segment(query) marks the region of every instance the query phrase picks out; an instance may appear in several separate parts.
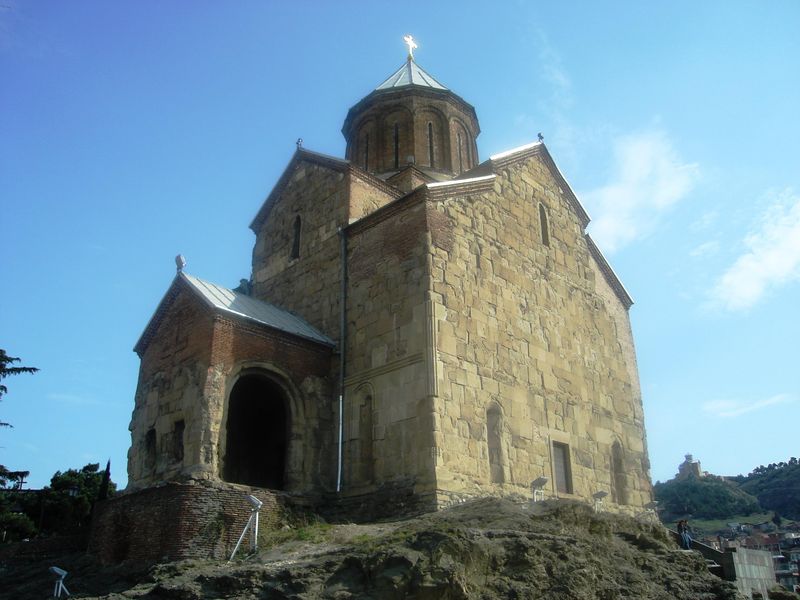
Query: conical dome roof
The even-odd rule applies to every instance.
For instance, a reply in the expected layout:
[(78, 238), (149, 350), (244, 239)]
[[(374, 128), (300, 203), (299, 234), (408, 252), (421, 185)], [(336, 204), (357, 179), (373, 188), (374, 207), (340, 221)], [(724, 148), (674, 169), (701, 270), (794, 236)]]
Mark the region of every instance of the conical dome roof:
[(383, 82), (374, 89), (377, 91), (383, 91), (392, 90), (406, 86), (420, 86), (440, 90), (447, 91), (447, 88), (440, 83), (423, 69), (410, 57), (409, 57), (404, 64)]

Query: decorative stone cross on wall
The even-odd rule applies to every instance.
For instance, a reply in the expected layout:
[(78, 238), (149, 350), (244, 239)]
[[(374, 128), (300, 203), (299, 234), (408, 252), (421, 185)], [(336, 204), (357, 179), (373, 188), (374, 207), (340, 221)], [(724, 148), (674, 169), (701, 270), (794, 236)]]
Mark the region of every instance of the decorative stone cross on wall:
[(413, 60), (413, 50), (418, 47), (413, 38), (410, 34), (403, 37), (404, 41), (408, 46), (408, 57)]

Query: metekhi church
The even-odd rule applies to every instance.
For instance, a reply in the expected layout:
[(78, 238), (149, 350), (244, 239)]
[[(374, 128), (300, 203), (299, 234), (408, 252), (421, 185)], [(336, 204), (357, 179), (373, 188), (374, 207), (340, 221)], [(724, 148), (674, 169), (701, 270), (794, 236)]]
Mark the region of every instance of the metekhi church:
[(330, 157), (299, 146), (249, 226), (256, 233), (251, 279), (232, 290), (180, 270), (134, 348), (142, 360), (132, 419), (128, 469), (130, 494), (173, 483), (245, 490), (281, 490), (280, 496), (304, 499), (307, 505), (354, 507), (361, 515), (435, 509), (473, 496), (530, 494), (534, 480), (544, 497), (589, 501), (604, 496), (607, 509), (634, 513), (652, 500), (641, 396), (629, 316), (632, 300), (585, 229), (590, 219), (541, 140), (480, 160), (476, 140), (481, 130), (474, 107), (422, 69), (413, 58), (409, 39), (409, 55), (404, 64), (352, 107), (344, 118), (345, 158)]

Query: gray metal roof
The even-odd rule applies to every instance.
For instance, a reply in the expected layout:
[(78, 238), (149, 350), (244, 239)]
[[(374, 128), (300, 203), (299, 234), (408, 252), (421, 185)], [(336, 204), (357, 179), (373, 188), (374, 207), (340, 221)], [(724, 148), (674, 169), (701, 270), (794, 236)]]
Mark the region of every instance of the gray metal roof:
[(401, 67), (375, 89), (379, 91), (390, 90), (401, 87), (413, 85), (427, 87), (439, 90), (446, 90), (448, 89), (417, 65), (413, 59), (409, 58)]
[(217, 310), (242, 317), (288, 333), (328, 345), (334, 346), (335, 342), (298, 317), (273, 305), (181, 272), (180, 277), (187, 283), (208, 303)]

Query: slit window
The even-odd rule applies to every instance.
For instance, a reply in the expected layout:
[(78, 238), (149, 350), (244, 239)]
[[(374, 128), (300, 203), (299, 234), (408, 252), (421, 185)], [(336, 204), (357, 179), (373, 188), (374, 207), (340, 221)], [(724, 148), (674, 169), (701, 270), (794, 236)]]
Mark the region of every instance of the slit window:
[(428, 122), (427, 126), (428, 140), (428, 151), (429, 165), (434, 168), (434, 147), (433, 130), (433, 126), (431, 122)]
[(457, 149), (458, 153), (459, 173), (463, 173), (463, 157), (462, 136), (460, 132), (457, 135)]
[(572, 494), (573, 492), (569, 451), (569, 445), (557, 442), (553, 442), (552, 447), (554, 476), (556, 485), (556, 490), (560, 493)]
[(539, 205), (539, 210), (541, 233), (541, 238), (542, 242), (545, 246), (549, 246), (550, 242), (548, 220), (547, 212), (545, 207), (541, 202)]
[(369, 160), (369, 134), (365, 134), (364, 151), (364, 170), (368, 170)]
[(300, 216), (298, 214), (294, 220), (293, 231), (293, 240), (290, 257), (291, 259), (299, 258), (300, 254), (300, 243), (301, 229), (302, 225)]
[(394, 158), (394, 168), (397, 169), (399, 168), (399, 126), (396, 122), (394, 125), (393, 132)]

